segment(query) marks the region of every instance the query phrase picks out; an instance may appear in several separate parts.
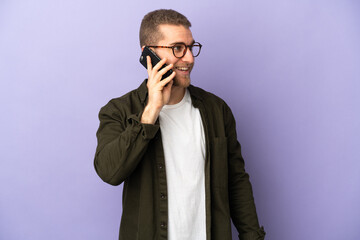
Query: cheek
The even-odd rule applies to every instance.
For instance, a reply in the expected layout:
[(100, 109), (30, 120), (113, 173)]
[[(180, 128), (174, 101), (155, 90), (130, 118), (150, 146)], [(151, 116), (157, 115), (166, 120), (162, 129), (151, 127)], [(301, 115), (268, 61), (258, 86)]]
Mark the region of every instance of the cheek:
[(171, 55), (169, 54), (164, 53), (162, 52), (158, 52), (160, 53), (156, 53), (161, 59), (165, 58), (167, 59), (166, 63), (167, 65), (171, 64), (175, 65), (177, 63), (179, 59), (175, 58), (172, 53)]
[(172, 57), (168, 57), (167, 62), (166, 62), (169, 66), (169, 64), (173, 64), (175, 66), (179, 60), (178, 58)]
[(167, 62), (166, 62), (168, 65), (169, 60), (173, 58), (172, 57), (166, 50), (168, 49), (165, 49), (157, 48), (155, 51), (156, 54), (160, 59), (167, 58)]

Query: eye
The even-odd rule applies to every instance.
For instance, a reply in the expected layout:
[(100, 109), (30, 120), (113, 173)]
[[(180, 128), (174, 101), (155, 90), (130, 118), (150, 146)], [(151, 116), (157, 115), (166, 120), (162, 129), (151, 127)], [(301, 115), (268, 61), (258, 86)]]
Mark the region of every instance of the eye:
[(176, 45), (173, 46), (174, 51), (178, 52), (182, 52), (184, 49), (184, 45), (180, 44)]

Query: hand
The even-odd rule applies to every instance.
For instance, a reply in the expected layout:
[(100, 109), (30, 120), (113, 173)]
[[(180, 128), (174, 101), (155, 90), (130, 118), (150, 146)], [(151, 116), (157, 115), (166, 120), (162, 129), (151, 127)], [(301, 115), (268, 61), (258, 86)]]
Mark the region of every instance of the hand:
[(148, 93), (148, 101), (146, 106), (142, 115), (141, 122), (143, 123), (154, 124), (163, 106), (169, 102), (171, 94), (171, 90), (173, 83), (173, 79), (177, 73), (174, 72), (166, 78), (162, 80), (161, 79), (164, 74), (173, 67), (173, 64), (168, 65), (159, 71), (159, 69), (166, 63), (166, 58), (163, 59), (152, 68), (150, 56), (147, 56), (147, 63), (148, 79), (147, 83)]

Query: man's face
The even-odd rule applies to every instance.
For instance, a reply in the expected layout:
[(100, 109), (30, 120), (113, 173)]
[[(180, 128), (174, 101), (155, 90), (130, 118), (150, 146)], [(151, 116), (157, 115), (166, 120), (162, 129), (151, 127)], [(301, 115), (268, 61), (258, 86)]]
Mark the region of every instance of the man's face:
[[(156, 53), (161, 59), (167, 57), (167, 64), (173, 64), (174, 66), (173, 71), (175, 71), (176, 75), (174, 79), (174, 86), (187, 87), (190, 85), (190, 73), (194, 65), (194, 58), (190, 50), (188, 48), (185, 55), (181, 58), (177, 58), (175, 57), (171, 48), (156, 48), (155, 51)], [(187, 45), (192, 45), (194, 42), (191, 31), (183, 26), (169, 25), (160, 25), (159, 30), (162, 34), (163, 38), (156, 44), (159, 46), (172, 46), (176, 43), (184, 43)]]

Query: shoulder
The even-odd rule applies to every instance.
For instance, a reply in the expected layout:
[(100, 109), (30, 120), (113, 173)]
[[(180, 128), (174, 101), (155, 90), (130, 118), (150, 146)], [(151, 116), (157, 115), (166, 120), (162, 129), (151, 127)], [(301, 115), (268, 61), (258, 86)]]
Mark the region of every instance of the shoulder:
[(235, 128), (235, 120), (231, 110), (227, 103), (223, 99), (216, 95), (200, 88), (199, 87), (189, 86), (189, 90), (192, 95), (193, 101), (194, 106), (204, 110), (207, 121), (209, 126), (214, 129), (215, 132), (221, 131), (221, 129), (224, 129), (224, 132), (231, 131)]
[(106, 105), (101, 108), (100, 112), (120, 112), (130, 114), (140, 111), (143, 109), (143, 104), (146, 100), (147, 94), (146, 82), (144, 81), (140, 86), (140, 87), (129, 92), (119, 97), (111, 99)]
[(208, 114), (209, 117), (215, 119), (215, 121), (220, 122), (223, 120), (225, 122), (234, 121), (234, 117), (231, 109), (228, 105), (223, 99), (216, 95), (201, 88), (190, 85), (189, 90), (192, 96), (195, 100), (197, 102), (201, 102), (205, 110)]
[(194, 97), (199, 99), (200, 100), (206, 105), (214, 107), (227, 108), (229, 108), (227, 104), (223, 99), (218, 96), (199, 87), (198, 87), (191, 85), (189, 87), (190, 94)]

